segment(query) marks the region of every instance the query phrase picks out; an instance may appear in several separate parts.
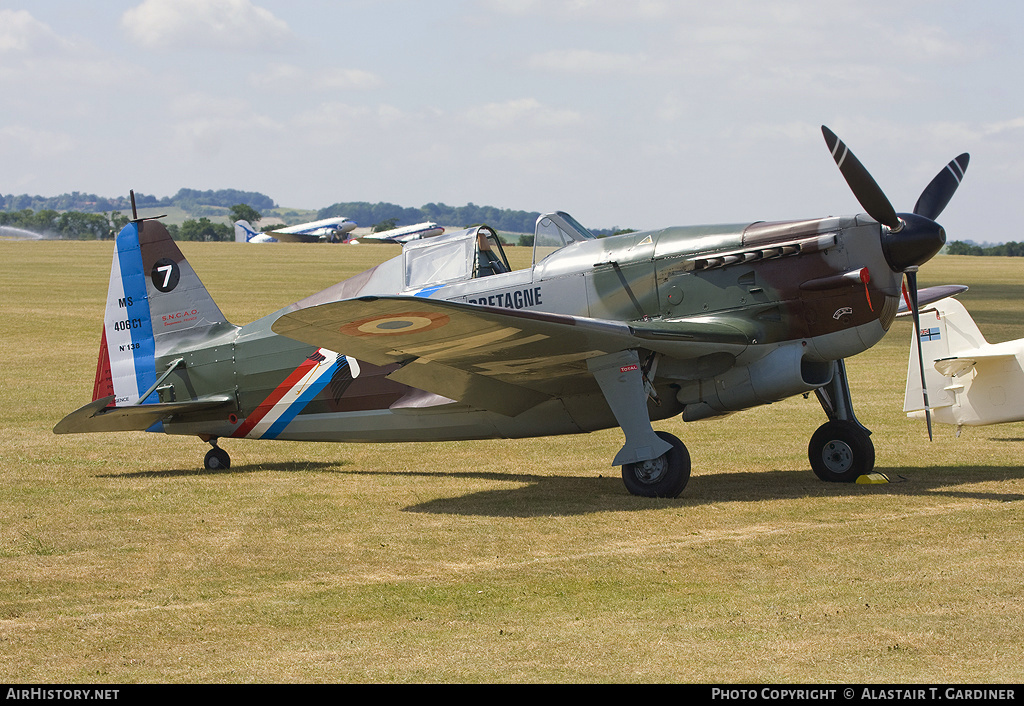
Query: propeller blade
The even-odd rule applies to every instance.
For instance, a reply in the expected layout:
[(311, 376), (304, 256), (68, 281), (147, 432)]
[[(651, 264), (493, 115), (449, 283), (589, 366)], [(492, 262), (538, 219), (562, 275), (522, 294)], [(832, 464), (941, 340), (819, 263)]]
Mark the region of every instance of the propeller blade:
[(970, 158), (968, 153), (963, 153), (953, 160), (949, 162), (943, 170), (939, 172), (922, 193), (914, 208), (914, 213), (933, 220), (937, 219), (946, 206), (957, 189), (966, 171)]
[(827, 145), (836, 163), (855, 196), (868, 215), (895, 231), (901, 229), (901, 223), (892, 205), (868, 171), (847, 147), (830, 129), (822, 124), (821, 129)]
[(924, 406), (929, 438), (930, 442), (933, 438), (930, 409), (925, 375), (921, 342), (920, 316), (918, 298), (917, 273), (917, 267), (912, 267), (907, 269), (905, 273), (912, 314), (917, 338), (917, 345)]

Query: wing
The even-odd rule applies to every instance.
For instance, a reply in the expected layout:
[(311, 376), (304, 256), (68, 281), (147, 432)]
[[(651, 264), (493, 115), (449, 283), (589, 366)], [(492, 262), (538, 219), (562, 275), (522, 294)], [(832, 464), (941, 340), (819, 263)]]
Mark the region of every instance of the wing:
[(274, 332), (306, 343), (335, 350), (377, 365), (402, 364), (388, 378), (487, 410), (513, 416), (549, 399), (600, 390), (585, 361), (590, 358), (627, 349), (685, 345), (696, 356), (718, 348), (724, 341), (746, 345), (746, 336), (725, 324), (711, 323), (703, 327), (692, 323), (679, 330), (648, 326), (639, 328), (619, 322), (410, 297), (366, 297), (303, 308), (280, 317), (272, 326)]

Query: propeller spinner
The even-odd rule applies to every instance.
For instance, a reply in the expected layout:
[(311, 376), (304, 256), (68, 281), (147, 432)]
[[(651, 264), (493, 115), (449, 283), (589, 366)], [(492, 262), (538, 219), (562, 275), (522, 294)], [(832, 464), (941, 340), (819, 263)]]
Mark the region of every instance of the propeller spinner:
[[(928, 185), (919, 197), (912, 214), (897, 214), (891, 203), (868, 171), (838, 136), (825, 126), (821, 126), (822, 133), (836, 163), (855, 196), (867, 214), (883, 225), (881, 239), (882, 250), (892, 271), (904, 274), (906, 280), (904, 288), (913, 317), (915, 332), (920, 342), (920, 317), (919, 313), (917, 273), (919, 266), (935, 255), (945, 243), (946, 237), (944, 229), (934, 221), (944, 209), (960, 184), (969, 162), (969, 155), (965, 153), (952, 160)], [(929, 439), (932, 439), (931, 415), (923, 365), (923, 354), (918, 344), (919, 366)]]

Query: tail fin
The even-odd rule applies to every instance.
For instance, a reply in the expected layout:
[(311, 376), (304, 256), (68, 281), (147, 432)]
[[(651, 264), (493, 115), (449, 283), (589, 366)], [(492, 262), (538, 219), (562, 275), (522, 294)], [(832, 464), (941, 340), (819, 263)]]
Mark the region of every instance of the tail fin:
[[(922, 394), (918, 361), (917, 345), (921, 345), (929, 394), (930, 407), (935, 408), (952, 406), (956, 401), (952, 391), (954, 374), (958, 372), (954, 359), (966, 352), (973, 351), (986, 344), (984, 337), (965, 307), (958, 301), (952, 298), (946, 298), (921, 311), (921, 338), (920, 343), (912, 329), (904, 412), (923, 410)], [(936, 369), (936, 361), (944, 361), (941, 372)]]
[(256, 231), (254, 229), (248, 221), (242, 220), (234, 222), (235, 242), (248, 242), (260, 234)]
[[(129, 222), (116, 237), (93, 398), (97, 400), (112, 395), (116, 405), (135, 404), (157, 382), (156, 359), (187, 339), (207, 336), (213, 327), (230, 326), (221, 312), (163, 225), (155, 220)], [(158, 401), (156, 393), (151, 393), (141, 402), (152, 403)]]

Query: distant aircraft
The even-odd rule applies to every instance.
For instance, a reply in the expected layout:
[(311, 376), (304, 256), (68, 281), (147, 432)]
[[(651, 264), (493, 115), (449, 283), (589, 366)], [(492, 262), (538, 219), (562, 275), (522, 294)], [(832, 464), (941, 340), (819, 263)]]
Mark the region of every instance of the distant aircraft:
[(312, 222), (278, 228), (265, 232), (258, 232), (245, 220), (236, 221), (234, 225), (236, 242), (268, 243), (275, 242), (324, 242), (337, 243), (346, 241), (345, 235), (357, 227), (356, 223), (344, 217), (335, 217)]
[(369, 240), (394, 243), (405, 243), (414, 240), (438, 236), (444, 233), (445, 229), (433, 222), (426, 222), (412, 225), (360, 236), (364, 241)]
[[(910, 418), (925, 418), (919, 361), (924, 360), (924, 377), (927, 383), (931, 416), (936, 422), (956, 425), (958, 436), (962, 427), (1024, 421), (1024, 338), (995, 344), (988, 343), (962, 303), (952, 298), (944, 298), (921, 310), (921, 336), (912, 331), (904, 408)], [(967, 289), (961, 286), (956, 293)]]
[(210, 469), (230, 466), (219, 438), (370, 442), (435, 441), (574, 434), (619, 426), (626, 439), (614, 459), (630, 494), (676, 498), (690, 478), (690, 454), (682, 441), (651, 423), (679, 415), (687, 422), (713, 418), (813, 391), (828, 419), (809, 439), (808, 456), (812, 472), (825, 481), (852, 482), (872, 471), (875, 455), (869, 432), (855, 417), (844, 359), (880, 342), (895, 319), (905, 279), (916, 326), (919, 322), (917, 271), (945, 244), (945, 231), (935, 221), (959, 186), (968, 155), (957, 157), (930, 182), (911, 213), (897, 213), (870, 174), (834, 133), (822, 127), (828, 150), (867, 215), (666, 228), (599, 239), (565, 212), (544, 213), (536, 221), (532, 267), (512, 271), (495, 232), (485, 225), (404, 244), (399, 256), (242, 327), (229, 323), (161, 223), (135, 218), (117, 235), (92, 401), (58, 422), (54, 433), (144, 430), (193, 435), (212, 445), (203, 463)]

